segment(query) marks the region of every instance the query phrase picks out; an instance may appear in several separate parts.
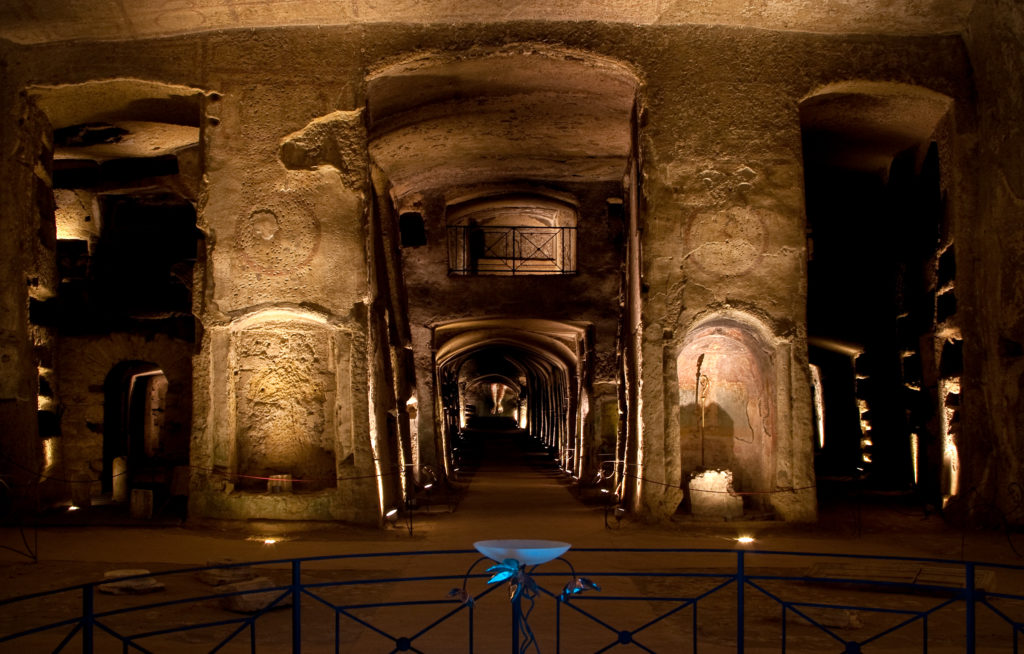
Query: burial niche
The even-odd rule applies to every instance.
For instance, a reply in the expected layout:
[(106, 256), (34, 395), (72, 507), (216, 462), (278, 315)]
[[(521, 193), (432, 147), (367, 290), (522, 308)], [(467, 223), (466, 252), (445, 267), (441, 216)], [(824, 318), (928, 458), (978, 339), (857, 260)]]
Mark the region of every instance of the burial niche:
[(769, 488), (773, 460), (774, 410), (773, 369), (768, 352), (750, 327), (732, 320), (716, 320), (693, 329), (685, 338), (677, 358), (677, 366), (682, 467), (684, 474), (698, 475), (707, 471), (731, 472), (733, 491), (747, 493), (746, 509), (763, 509), (768, 506), (767, 495), (757, 495), (759, 491)]

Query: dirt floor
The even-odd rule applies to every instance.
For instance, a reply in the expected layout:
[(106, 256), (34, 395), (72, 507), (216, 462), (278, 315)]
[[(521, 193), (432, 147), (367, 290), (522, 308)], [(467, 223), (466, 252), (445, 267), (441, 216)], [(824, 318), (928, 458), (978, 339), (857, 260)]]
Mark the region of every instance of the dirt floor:
[[(530, 621), (543, 651), (644, 651), (691, 651), (695, 627), (701, 651), (735, 651), (737, 590), (732, 584), (700, 600), (698, 613), (684, 600), (708, 592), (735, 570), (737, 550), (922, 557), (1024, 565), (1024, 534), (960, 530), (914, 506), (908, 497), (863, 494), (824, 504), (818, 524), (796, 525), (767, 521), (698, 522), (682, 516), (669, 523), (653, 525), (613, 517), (596, 494), (577, 495), (565, 477), (536, 452), (511, 448), (506, 444), (461, 479), (461, 492), (439, 492), (424, 498), (411, 516), (380, 529), (333, 525), (244, 524), (186, 525), (170, 514), (145, 522), (128, 520), (123, 506), (95, 506), (87, 511), (50, 513), (26, 525), (0, 528), (0, 599), (100, 580), (111, 569), (144, 569), (157, 572), (229, 561), (244, 562), (349, 554), (471, 549), (475, 541), (500, 538), (551, 539), (572, 544), (564, 558), (603, 587), (561, 606), (542, 591)], [(393, 639), (411, 635), (459, 606), (443, 603), (477, 555), (465, 554), (340, 559), (303, 566), (304, 583), (431, 577), (422, 581), (391, 584), (328, 585), (314, 592), (335, 606), (364, 605), (341, 614), (309, 595), (303, 605), (303, 651), (335, 651), (334, 617), (338, 616), (339, 651), (360, 652), (390, 651), (405, 644)], [(746, 589), (745, 641), (748, 651), (778, 651), (784, 624), (789, 652), (845, 651), (841, 640), (861, 640), (904, 619), (892, 610), (926, 609), (947, 600), (940, 593), (907, 595), (854, 586), (837, 587), (766, 579)], [(160, 577), (166, 589), (150, 595), (96, 595), (96, 610), (109, 611), (156, 602), (177, 603), (105, 619), (120, 633), (141, 633), (171, 624), (237, 619), (242, 614), (224, 609), (217, 600), (190, 600), (218, 592), (189, 573)], [(82, 603), (80, 591), (7, 606), (0, 615), (0, 637), (38, 623), (75, 615)], [(482, 597), (472, 615), (475, 651), (507, 651), (512, 629), (504, 590)], [(929, 618), (929, 651), (963, 651), (964, 603), (954, 603)], [(469, 611), (463, 611), (413, 640), (411, 651), (465, 651)], [(829, 570), (835, 559), (746, 554), (748, 574), (767, 576)], [(228, 625), (149, 639), (154, 651), (208, 651), (235, 626)], [(259, 651), (288, 651), (292, 611), (275, 609), (259, 620), (255, 637)], [(920, 651), (922, 626), (920, 620), (863, 650), (885, 652)], [(979, 651), (1000, 651), (1007, 632), (997, 622), (979, 622)], [(890, 612), (838, 611), (792, 605), (784, 612), (776, 596), (789, 603), (871, 604), (890, 607)], [(540, 585), (556, 594), (571, 577), (560, 562), (538, 568)], [(589, 552), (591, 548), (681, 548), (723, 550), (722, 554), (628, 553)], [(1024, 587), (1022, 572), (996, 570), (989, 578), (997, 591), (1019, 594)], [(291, 573), (284, 563), (254, 569), (275, 584), (287, 585)], [(28, 648), (3, 651), (51, 651), (56, 644), (50, 635), (33, 637)], [(121, 651), (118, 642), (98, 634), (97, 651)], [(247, 631), (222, 651), (250, 651)], [(840, 639), (808, 624), (794, 609), (826, 624)], [(486, 577), (467, 580), (470, 595), (486, 591)], [(388, 608), (368, 606), (378, 602), (434, 602)], [(599, 576), (653, 570), (659, 575), (639, 577)], [(559, 643), (553, 641), (555, 614), (561, 621)], [(744, 534), (756, 542), (742, 546), (735, 539)], [(620, 640), (631, 631), (636, 642)], [(674, 577), (697, 572), (706, 577)], [(626, 596), (645, 599), (607, 600)]]

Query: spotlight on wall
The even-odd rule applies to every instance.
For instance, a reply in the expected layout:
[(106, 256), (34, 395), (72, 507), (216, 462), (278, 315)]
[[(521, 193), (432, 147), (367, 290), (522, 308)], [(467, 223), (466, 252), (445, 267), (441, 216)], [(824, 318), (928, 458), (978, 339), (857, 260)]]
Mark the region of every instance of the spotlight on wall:
[(386, 512), (385, 517), (389, 524), (394, 525), (397, 523), (398, 517), (398, 508), (392, 508)]
[(262, 542), (263, 542), (264, 545), (273, 545), (279, 542), (279, 540), (275, 538), (264, 538)]
[(437, 481), (437, 476), (431, 467), (425, 465), (420, 468), (420, 475), (422, 482), (422, 487), (425, 491), (431, 489)]
[(76, 505), (69, 505), (67, 509), (69, 512), (78, 511), (80, 507)]
[(736, 542), (746, 545), (747, 544), (751, 544), (755, 542), (755, 539), (751, 536), (747, 535), (743, 535), (736, 538)]

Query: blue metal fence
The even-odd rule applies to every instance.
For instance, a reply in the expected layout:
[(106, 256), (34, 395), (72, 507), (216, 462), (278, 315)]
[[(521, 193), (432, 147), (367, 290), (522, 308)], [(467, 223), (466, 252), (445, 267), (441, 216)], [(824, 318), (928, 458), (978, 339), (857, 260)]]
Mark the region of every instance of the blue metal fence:
[[(536, 643), (531, 651), (557, 652), (661, 651), (900, 652), (1019, 652), (1024, 623), (1024, 566), (914, 558), (745, 550), (628, 548), (624, 549), (579, 548), (565, 555), (575, 566), (572, 576), (556, 561), (528, 570), (539, 591), (522, 613), (515, 613), (501, 584), (487, 585), (488, 574), (464, 572), (478, 555), (473, 549), (346, 555), (238, 563), (153, 573), (166, 587), (158, 601), (151, 596), (99, 594), (99, 582), (0, 600), (0, 651), (165, 652), (197, 651), (222, 652), (397, 652), (516, 651), (521, 648), (513, 621), (528, 618)], [(195, 578), (199, 572), (236, 568), (260, 570), (268, 581), (245, 588), (209, 589)], [(602, 591), (566, 597), (562, 589), (577, 573), (595, 581)], [(231, 597), (259, 599), (242, 614), (221, 606)], [(467, 594), (448, 592), (465, 586)]]

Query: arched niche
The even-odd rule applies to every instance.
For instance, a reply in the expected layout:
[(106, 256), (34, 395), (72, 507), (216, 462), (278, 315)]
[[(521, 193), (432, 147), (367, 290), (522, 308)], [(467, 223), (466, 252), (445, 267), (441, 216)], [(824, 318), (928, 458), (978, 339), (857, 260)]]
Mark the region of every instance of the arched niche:
[[(167, 405), (168, 378), (156, 363), (131, 360), (117, 363), (104, 379), (103, 472), (101, 483), (103, 491), (110, 492), (116, 485), (126, 488), (139, 479), (147, 469), (161, 466), (168, 456), (173, 456), (178, 448), (164, 428)], [(114, 460), (123, 456), (126, 468), (115, 465)], [(115, 499), (122, 501), (127, 498), (115, 494)], [(126, 479), (118, 480), (122, 475)]]
[(766, 495), (758, 494), (772, 487), (776, 435), (775, 368), (771, 351), (759, 334), (760, 330), (744, 321), (728, 317), (719, 317), (701, 323), (690, 330), (683, 339), (676, 358), (679, 407), (680, 449), (683, 476), (707, 470), (732, 471), (734, 491), (747, 494), (746, 509), (763, 509), (767, 507)]
[(268, 312), (237, 324), (233, 339), (236, 467), (238, 490), (266, 491), (270, 477), (290, 474), (295, 492), (337, 487), (335, 406), (337, 395), (332, 330), (322, 321), (298, 313)]

